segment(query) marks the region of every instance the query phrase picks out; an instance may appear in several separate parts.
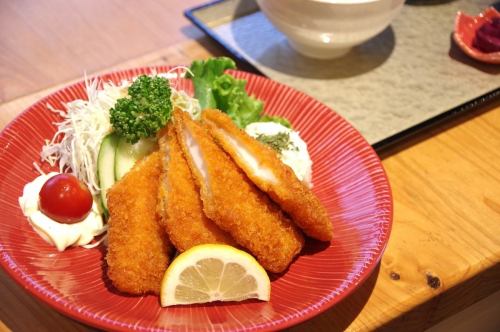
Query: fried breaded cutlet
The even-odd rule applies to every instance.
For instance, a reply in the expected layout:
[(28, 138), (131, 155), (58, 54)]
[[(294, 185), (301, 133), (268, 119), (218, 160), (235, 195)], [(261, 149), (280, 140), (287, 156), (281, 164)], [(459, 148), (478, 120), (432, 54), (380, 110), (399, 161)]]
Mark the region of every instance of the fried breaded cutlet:
[(230, 235), (220, 229), (216, 224), (206, 217), (204, 213), (199, 190), (195, 185), (191, 172), (179, 144), (173, 125), (169, 124), (159, 135), (159, 141), (162, 164), (162, 172), (160, 176), (158, 211), (166, 231), (173, 245), (181, 252), (199, 244), (218, 243), (236, 246)]
[(200, 188), (201, 197), (205, 214), (221, 228), (226, 231), (242, 246), (251, 252), (265, 269), (271, 272), (283, 272), (303, 247), (304, 239), (301, 233), (290, 220), (286, 218), (278, 206), (256, 187), (231, 159), (215, 142), (208, 132), (207, 128), (192, 120), (187, 113), (176, 111), (173, 118), (178, 138), (196, 182)]
[(229, 116), (217, 110), (204, 110), (202, 114), (202, 121), (207, 124), (216, 140), (253, 182), (258, 187), (269, 195), (284, 211), (288, 213), (296, 224), (303, 230), (305, 234), (313, 238), (324, 241), (330, 241), (333, 235), (332, 224), (325, 208), (311, 190), (296, 177), (292, 169), (283, 163), (273, 149), (258, 141), (236, 126)]
[(156, 151), (138, 162), (125, 176), (111, 187), (107, 195), (110, 218), (108, 224), (108, 252), (106, 258), (108, 266), (108, 276), (116, 288), (123, 292), (131, 294), (159, 293), (161, 281), (165, 271), (170, 261), (170, 255), (173, 249), (164, 230), (159, 223), (156, 211), (158, 191), (158, 179), (162, 168), (160, 154)]

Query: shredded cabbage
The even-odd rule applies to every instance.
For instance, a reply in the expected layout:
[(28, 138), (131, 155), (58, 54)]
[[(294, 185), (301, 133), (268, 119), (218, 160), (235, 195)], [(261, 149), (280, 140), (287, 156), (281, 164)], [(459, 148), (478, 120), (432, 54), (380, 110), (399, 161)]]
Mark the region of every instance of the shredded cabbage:
[(180, 91), (172, 88), (172, 92), (171, 97), (173, 108), (177, 108), (182, 110), (190, 114), (193, 119), (199, 120), (201, 115), (201, 108), (198, 100), (189, 96), (185, 91)]

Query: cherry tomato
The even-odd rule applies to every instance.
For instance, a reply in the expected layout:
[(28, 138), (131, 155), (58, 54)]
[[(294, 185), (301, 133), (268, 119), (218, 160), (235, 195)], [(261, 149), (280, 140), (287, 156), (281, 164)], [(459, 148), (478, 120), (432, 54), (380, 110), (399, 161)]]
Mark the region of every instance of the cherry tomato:
[(69, 174), (58, 174), (47, 180), (40, 190), (39, 197), (39, 207), (42, 212), (49, 217), (59, 222), (70, 224), (78, 222), (84, 219), (90, 211), (93, 203), (93, 199), (91, 194), (86, 185), (74, 176)]

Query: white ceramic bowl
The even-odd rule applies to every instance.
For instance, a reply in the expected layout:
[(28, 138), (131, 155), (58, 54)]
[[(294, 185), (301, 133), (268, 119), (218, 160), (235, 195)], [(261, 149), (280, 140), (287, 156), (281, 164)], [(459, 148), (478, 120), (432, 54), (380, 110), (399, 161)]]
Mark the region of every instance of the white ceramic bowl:
[(309, 57), (324, 59), (334, 58), (344, 55), (354, 46), (361, 44), (384, 30), (397, 15), (404, 4), (404, 0), (257, 0), (259, 7), (276, 28), (286, 35), (292, 47), (300, 53)]

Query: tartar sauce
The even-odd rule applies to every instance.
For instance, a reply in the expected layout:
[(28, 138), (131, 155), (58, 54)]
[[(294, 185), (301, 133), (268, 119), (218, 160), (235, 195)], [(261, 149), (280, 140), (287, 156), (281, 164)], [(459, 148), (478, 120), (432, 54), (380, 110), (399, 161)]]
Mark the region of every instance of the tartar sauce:
[(44, 240), (53, 245), (60, 251), (64, 251), (68, 246), (81, 246), (89, 244), (95, 236), (102, 234), (106, 229), (100, 212), (97, 203), (94, 201), (90, 212), (86, 218), (78, 223), (68, 224), (60, 223), (50, 218), (40, 211), (39, 206), (39, 193), (46, 180), (60, 173), (52, 172), (45, 175), (41, 175), (31, 182), (26, 184), (23, 190), (23, 194), (19, 199), (19, 203), (24, 214), (28, 219), (33, 228)]
[(308, 152), (306, 143), (301, 138), (298, 132), (288, 128), (276, 122), (254, 122), (245, 127), (245, 131), (251, 136), (258, 139), (264, 136), (270, 139), (274, 136), (281, 134), (287, 134), (287, 138), (289, 139), (289, 144), (283, 147), (278, 151), (281, 161), (292, 169), (299, 180), (312, 187), (312, 161)]

